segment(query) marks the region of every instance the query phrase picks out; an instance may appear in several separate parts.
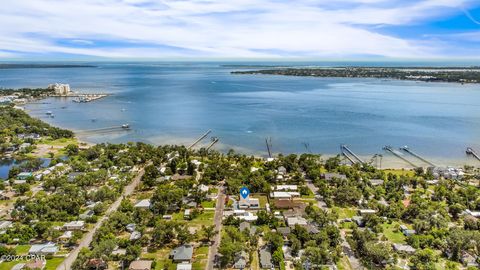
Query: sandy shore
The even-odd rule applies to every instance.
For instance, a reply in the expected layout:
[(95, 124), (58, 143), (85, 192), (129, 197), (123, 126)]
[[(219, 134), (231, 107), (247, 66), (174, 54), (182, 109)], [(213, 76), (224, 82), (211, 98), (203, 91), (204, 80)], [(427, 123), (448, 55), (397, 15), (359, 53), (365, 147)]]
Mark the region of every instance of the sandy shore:
[[(388, 152), (382, 152), (383, 157), (376, 160), (373, 159), (373, 155), (358, 155), (362, 160), (373, 165), (381, 169), (402, 169), (409, 170), (418, 167), (429, 167), (431, 165), (422, 161), (410, 155), (406, 154), (403, 156), (417, 166), (413, 166)], [(434, 157), (424, 156), (425, 159), (438, 166), (447, 167), (445, 166), (462, 167), (465, 165), (469, 165), (477, 167), (480, 166), (480, 161), (465, 155), (465, 158), (461, 159), (455, 159), (443, 157)], [(193, 137), (189, 137), (155, 136), (157, 137), (147, 138), (146, 142), (156, 145), (181, 145), (190, 146), (197, 138)], [(220, 142), (217, 143), (211, 148), (225, 153), (232, 149), (239, 153), (243, 153), (248, 155), (252, 155), (258, 157), (267, 157), (268, 155), (266, 149), (263, 151), (222, 143), (220, 137)], [(206, 138), (197, 144), (194, 148), (197, 149), (208, 146), (210, 144), (210, 140)], [(319, 153), (325, 159), (338, 155), (340, 153)], [(91, 146), (95, 144), (88, 140), (88, 137), (82, 137), (78, 140)], [(348, 164), (349, 163), (346, 159), (344, 163)], [(276, 152), (273, 154), (277, 155), (280, 154)], [(281, 153), (287, 155), (291, 153)], [(298, 155), (302, 153), (294, 153)]]

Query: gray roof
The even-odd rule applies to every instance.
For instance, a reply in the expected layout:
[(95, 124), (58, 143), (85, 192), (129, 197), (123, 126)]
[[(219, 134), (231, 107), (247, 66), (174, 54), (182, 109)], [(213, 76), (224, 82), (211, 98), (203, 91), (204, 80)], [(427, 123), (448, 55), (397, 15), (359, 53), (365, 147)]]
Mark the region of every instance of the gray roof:
[(346, 175), (337, 173), (324, 173), (323, 176), (324, 179), (328, 180), (332, 180), (333, 178), (342, 179), (347, 179)]
[(51, 242), (47, 242), (49, 243), (42, 244), (38, 244), (32, 245), (30, 249), (29, 250), (29, 254), (35, 254), (46, 253), (44, 254), (51, 253), (55, 253), (58, 251), (58, 247), (53, 243)]
[(241, 251), (243, 252), (238, 253), (235, 258), (234, 266), (233, 267), (237, 269), (241, 269), (245, 268), (248, 262), (249, 256), (245, 251)]
[(272, 259), (272, 255), (268, 247), (264, 247), (260, 250), (259, 255), (260, 253), (260, 264), (261, 268), (269, 268), (273, 267)]
[(277, 231), (283, 235), (285, 236), (289, 234), (290, 234), (291, 230), (290, 227), (279, 227), (278, 229), (277, 227)]
[(249, 223), (245, 221), (239, 224), (241, 225), (239, 227), (240, 231), (242, 231), (246, 229), (250, 229), (250, 223)]
[(192, 259), (193, 251), (193, 246), (191, 245), (182, 245), (172, 250), (170, 254), (173, 258), (174, 261), (189, 261)]
[(69, 182), (73, 182), (76, 178), (77, 177), (84, 174), (83, 172), (71, 172), (68, 176), (68, 180)]

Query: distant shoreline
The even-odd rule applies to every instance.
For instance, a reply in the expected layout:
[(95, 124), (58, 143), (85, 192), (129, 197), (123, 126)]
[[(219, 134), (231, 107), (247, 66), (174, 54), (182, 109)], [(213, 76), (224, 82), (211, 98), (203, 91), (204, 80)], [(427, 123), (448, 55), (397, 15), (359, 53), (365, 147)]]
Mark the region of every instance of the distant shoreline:
[(237, 74), (241, 75), (249, 74), (254, 75), (258, 74), (265, 75), (275, 75), (288, 76), (311, 77), (336, 78), (364, 78), (387, 79), (392, 79), (412, 81), (435, 82), (462, 83), (473, 84), (480, 83), (480, 67), (476, 66), (470, 67), (334, 67), (324, 68), (320, 67), (310, 68), (312, 67), (298, 68), (275, 68), (259, 70), (236, 71), (232, 71), (231, 74)]
[(16, 69), (37, 68), (91, 68), (98, 67), (94, 65), (80, 64), (0, 64), (0, 69)]

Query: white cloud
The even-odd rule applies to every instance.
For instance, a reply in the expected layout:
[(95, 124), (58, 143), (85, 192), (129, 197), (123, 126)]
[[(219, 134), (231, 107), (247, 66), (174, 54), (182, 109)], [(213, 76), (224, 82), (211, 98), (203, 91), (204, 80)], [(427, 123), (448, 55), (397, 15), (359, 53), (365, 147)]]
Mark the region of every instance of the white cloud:
[[(272, 57), (285, 55), (316, 56), (378, 55), (392, 57), (436, 56), (441, 49), (432, 44), (385, 35), (366, 29), (379, 25), (403, 25), (427, 19), (469, 5), (469, 0), (428, 0), (406, 1), (376, 0), (300, 0), (296, 1), (264, 0), (169, 0), (159, 1), (137, 0), (86, 0), (82, 1), (66, 0), (4, 0), (3, 7), (0, 11), (0, 50), (17, 51), (21, 53), (61, 53), (111, 57), (154, 57), (177, 56), (238, 57)], [(107, 42), (109, 46), (101, 44)]]

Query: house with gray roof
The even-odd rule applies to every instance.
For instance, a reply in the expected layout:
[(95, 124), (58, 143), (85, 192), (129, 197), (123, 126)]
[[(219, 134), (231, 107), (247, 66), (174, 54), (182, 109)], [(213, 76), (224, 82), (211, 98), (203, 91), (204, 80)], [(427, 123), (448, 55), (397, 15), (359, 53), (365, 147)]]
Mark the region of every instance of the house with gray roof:
[(233, 268), (236, 269), (242, 269), (246, 268), (249, 261), (249, 256), (247, 252), (243, 251), (240, 252), (235, 255), (234, 263)]
[(335, 179), (345, 180), (347, 179), (346, 175), (337, 173), (325, 173), (321, 175), (321, 179), (322, 178), (328, 181)]
[(170, 254), (171, 257), (174, 262), (189, 262), (192, 260), (193, 252), (193, 246), (188, 244), (186, 245), (182, 245), (172, 250)]
[(409, 245), (404, 244), (400, 244), (394, 243), (392, 246), (394, 250), (395, 251), (400, 253), (411, 254), (415, 253), (416, 249)]
[(30, 247), (29, 252), (30, 255), (53, 255), (58, 252), (58, 247), (55, 243), (49, 242), (42, 244), (35, 244)]
[(261, 248), (259, 252), (260, 262), (260, 267), (263, 269), (269, 269), (273, 268), (272, 254), (271, 253), (269, 247), (265, 246)]

